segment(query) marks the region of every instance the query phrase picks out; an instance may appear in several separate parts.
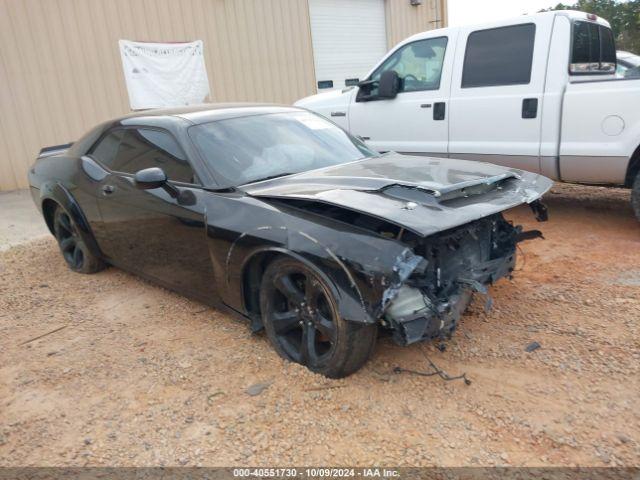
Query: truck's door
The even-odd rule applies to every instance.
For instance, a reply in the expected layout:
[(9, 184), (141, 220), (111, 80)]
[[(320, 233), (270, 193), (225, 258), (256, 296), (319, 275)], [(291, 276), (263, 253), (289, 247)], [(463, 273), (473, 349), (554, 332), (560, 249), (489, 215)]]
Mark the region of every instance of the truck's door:
[(395, 151), (406, 153), (434, 154), (438, 156), (446, 156), (448, 139), (448, 103), (451, 69), (455, 47), (455, 39), (444, 36), (422, 39), (404, 43), (391, 53), (367, 79), (375, 84), (385, 70), (396, 70), (400, 79), (400, 91), (394, 99), (384, 99), (376, 98), (376, 86), (364, 96), (362, 88), (353, 95), (349, 109), (349, 129), (351, 133), (364, 139), (369, 146), (379, 151)]
[(549, 42), (553, 21), (552, 15), (533, 19), (523, 16), (521, 20), (506, 25), (497, 23), (495, 28), (478, 29), (473, 27), (461, 29), (458, 39), (459, 46), (454, 65), (450, 102), (449, 157), (479, 160), (539, 172), (540, 166), (541, 118)]

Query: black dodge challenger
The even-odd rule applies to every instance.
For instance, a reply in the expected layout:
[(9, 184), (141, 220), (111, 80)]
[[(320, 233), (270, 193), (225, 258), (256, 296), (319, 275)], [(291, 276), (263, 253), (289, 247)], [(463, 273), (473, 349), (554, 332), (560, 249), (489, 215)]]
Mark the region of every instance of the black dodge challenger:
[(98, 125), (74, 144), (44, 149), (29, 173), (32, 195), (71, 270), (92, 274), (111, 264), (216, 307), (247, 318), (255, 331), (264, 328), (277, 353), (329, 377), (342, 377), (357, 371), (371, 355), (379, 328), (389, 331), (400, 345), (450, 335), (469, 302), (473, 291), (486, 292), (486, 286), (514, 271), (517, 241), (533, 235), (506, 221), (500, 212), (527, 202), (540, 220), (546, 213), (539, 199), (551, 186), (551, 181), (539, 175), (489, 164), (448, 159), (376, 153), (331, 122), (315, 114), (292, 107), (224, 104), (137, 113)]

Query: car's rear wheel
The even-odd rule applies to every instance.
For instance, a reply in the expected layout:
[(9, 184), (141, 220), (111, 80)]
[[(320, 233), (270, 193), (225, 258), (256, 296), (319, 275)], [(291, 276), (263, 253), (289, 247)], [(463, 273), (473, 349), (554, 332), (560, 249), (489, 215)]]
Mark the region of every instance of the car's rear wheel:
[(636, 217), (640, 222), (640, 173), (638, 173), (633, 184), (632, 189), (631, 200), (634, 211)]
[(261, 283), (260, 300), (263, 323), (268, 336), (275, 349), (282, 357), (302, 364), (314, 371), (332, 378), (340, 378), (354, 373), (365, 363), (372, 353), (377, 333), (377, 326), (347, 321), (339, 316), (336, 299), (322, 277), (301, 262), (285, 257), (274, 260), (267, 268)]
[(101, 259), (97, 257), (89, 250), (79, 233), (76, 224), (68, 213), (58, 206), (53, 213), (53, 220), (54, 234), (58, 243), (64, 259), (71, 270), (81, 273), (94, 273), (104, 269), (106, 265)]

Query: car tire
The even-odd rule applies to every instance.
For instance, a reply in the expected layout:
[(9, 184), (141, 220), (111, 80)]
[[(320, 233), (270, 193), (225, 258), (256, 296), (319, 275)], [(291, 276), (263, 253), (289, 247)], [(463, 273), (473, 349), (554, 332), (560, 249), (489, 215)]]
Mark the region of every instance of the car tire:
[(260, 293), (260, 302), (262, 319), (268, 338), (275, 349), (283, 358), (305, 365), (311, 370), (331, 378), (340, 378), (348, 376), (362, 367), (371, 355), (376, 342), (377, 332), (377, 325), (359, 323), (348, 321), (340, 317), (337, 302), (330, 288), (319, 274), (301, 262), (287, 257), (280, 257), (269, 264), (262, 278)]
[(61, 207), (57, 206), (53, 213), (53, 225), (54, 235), (57, 241), (64, 259), (70, 269), (76, 272), (88, 274), (95, 273), (103, 270), (106, 266), (104, 261), (92, 253), (80, 235), (76, 224), (72, 217)]
[(636, 217), (640, 222), (640, 171), (636, 176), (636, 177), (633, 183), (631, 196), (631, 200), (632, 206)]

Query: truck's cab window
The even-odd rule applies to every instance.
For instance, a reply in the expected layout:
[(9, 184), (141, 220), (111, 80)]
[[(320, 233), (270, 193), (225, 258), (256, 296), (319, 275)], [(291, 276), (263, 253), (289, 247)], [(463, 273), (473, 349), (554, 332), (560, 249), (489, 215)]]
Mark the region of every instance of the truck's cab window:
[(583, 21), (573, 21), (572, 50), (570, 69), (571, 74), (596, 74), (600, 73), (609, 74), (614, 73), (616, 68), (616, 53), (614, 37), (610, 28), (595, 23)]
[[(377, 82), (384, 71), (393, 70), (397, 72), (401, 82), (399, 93), (415, 91), (434, 90), (439, 90), (448, 37), (435, 38), (416, 41), (402, 47), (391, 55), (372, 75), (370, 80)], [(375, 86), (370, 95), (375, 96)]]
[(463, 70), (461, 88), (468, 88), (529, 84), (531, 77), (536, 26), (532, 23), (523, 24), (477, 31), (470, 33), (467, 42)]

